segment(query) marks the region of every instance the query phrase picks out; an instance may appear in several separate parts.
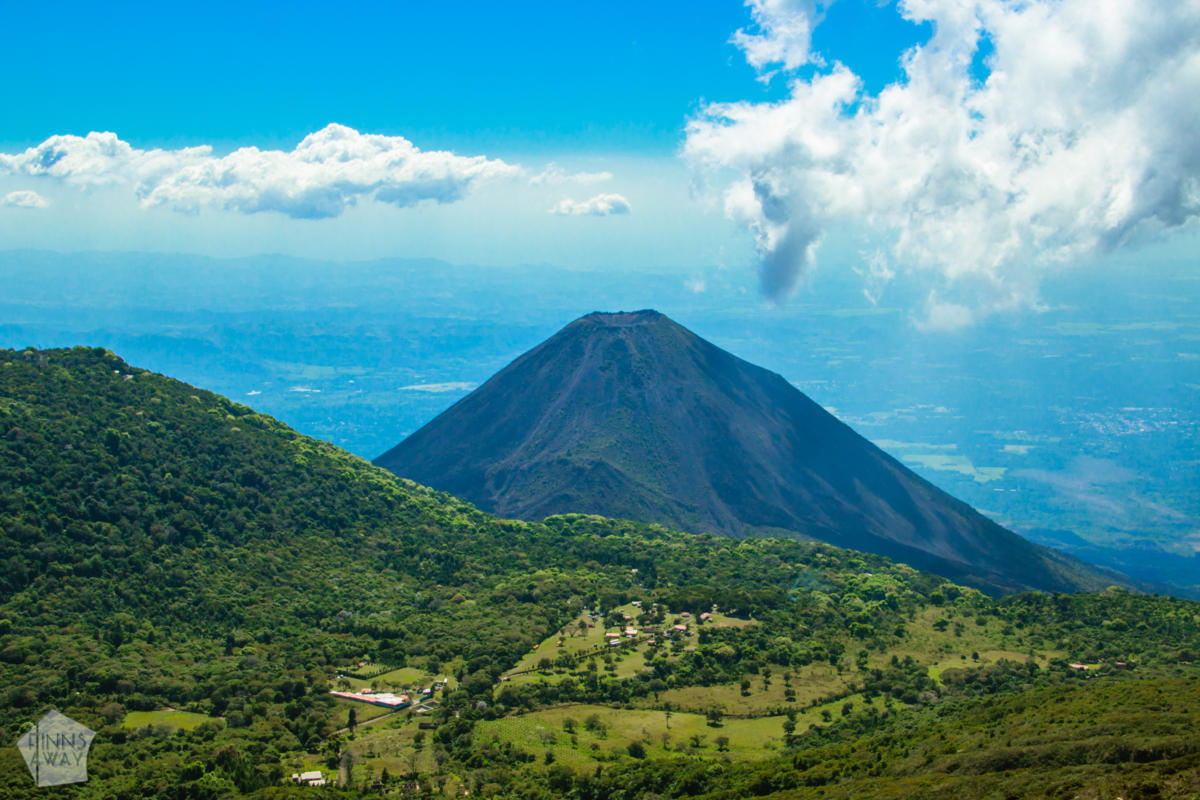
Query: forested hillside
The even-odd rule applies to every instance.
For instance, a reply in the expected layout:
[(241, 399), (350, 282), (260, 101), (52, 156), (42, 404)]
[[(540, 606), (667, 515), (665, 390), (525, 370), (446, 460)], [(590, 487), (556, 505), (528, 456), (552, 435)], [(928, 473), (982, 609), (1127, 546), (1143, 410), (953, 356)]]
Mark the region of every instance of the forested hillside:
[[(106, 350), (0, 351), (0, 732), (10, 744), (51, 706), (96, 730), (88, 783), (57, 790), (80, 798), (412, 795), (625, 797), (926, 794), (996, 791), (1010, 796), (1067, 791), (1084, 796), (1192, 796), (1199, 774), (1200, 604), (1115, 590), (1083, 595), (1030, 593), (997, 600), (888, 560), (811, 542), (691, 536), (644, 524), (569, 514), (533, 523), (497, 519), (447, 495), (417, 486), (217, 395), (130, 366)], [(335, 699), (329, 689), (403, 688), (439, 679), (445, 682), (425, 716)], [(0, 796), (39, 796), (16, 749), (6, 745), (0, 756)], [(332, 783), (322, 789), (290, 784), (289, 774), (320, 768)]]

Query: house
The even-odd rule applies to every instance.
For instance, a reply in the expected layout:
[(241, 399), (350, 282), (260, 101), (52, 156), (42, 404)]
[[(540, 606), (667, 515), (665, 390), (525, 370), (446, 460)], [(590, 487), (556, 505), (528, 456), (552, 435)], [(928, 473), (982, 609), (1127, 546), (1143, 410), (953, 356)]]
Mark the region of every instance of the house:
[(687, 629), (687, 624), (677, 624), (673, 626), (673, 630), (686, 633)]
[(412, 701), (407, 694), (396, 695), (390, 692), (373, 692), (368, 690), (363, 692), (341, 691), (331, 691), (330, 694), (336, 697), (357, 702), (361, 702), (392, 709), (400, 709), (409, 705)]
[(626, 627), (624, 630), (624, 635), (631, 638), (636, 637), (638, 633), (637, 629), (630, 627)]
[(292, 774), (291, 778), (293, 782), (303, 785), (318, 786), (323, 786), (327, 783), (318, 769), (317, 771), (309, 771)]
[(712, 614), (707, 612), (701, 614), (699, 618), (701, 622), (709, 622), (712, 618)]
[(1070, 663), (1069, 666), (1071, 668), (1077, 670), (1085, 671), (1089, 669), (1089, 666), (1081, 663)]
[(616, 632), (608, 632), (604, 635), (609, 639), (620, 639), (620, 633)]

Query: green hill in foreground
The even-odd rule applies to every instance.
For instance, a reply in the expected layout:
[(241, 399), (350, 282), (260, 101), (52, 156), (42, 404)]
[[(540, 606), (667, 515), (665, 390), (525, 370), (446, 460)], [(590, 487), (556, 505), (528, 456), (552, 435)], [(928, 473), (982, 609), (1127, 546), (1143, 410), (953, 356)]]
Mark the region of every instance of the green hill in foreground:
[[(856, 796), (1194, 796), (1199, 772), (1200, 604), (1115, 590), (1079, 595), (1028, 593), (997, 600), (885, 559), (811, 542), (691, 536), (651, 525), (574, 514), (531, 523), (497, 519), (453, 498), (412, 484), (222, 397), (131, 367), (104, 350), (0, 351), (0, 736), (0, 797), (39, 797), (12, 742), (50, 706), (97, 730), (87, 783), (55, 790), (79, 798), (349, 796), (410, 793), (509, 797)], [(329, 688), (425, 686), (443, 675), (449, 682), (427, 717), (334, 700)], [(339, 787), (293, 787), (287, 775), (318, 768)]]

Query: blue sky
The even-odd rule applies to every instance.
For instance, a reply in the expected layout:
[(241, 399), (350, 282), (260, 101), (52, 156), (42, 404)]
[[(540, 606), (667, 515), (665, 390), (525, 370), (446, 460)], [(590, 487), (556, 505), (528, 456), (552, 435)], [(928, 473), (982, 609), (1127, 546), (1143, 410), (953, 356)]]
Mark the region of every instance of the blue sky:
[(1046, 276), (1166, 242), (1172, 260), (1195, 251), (1200, 203), (1200, 152), (1194, 98), (1200, 94), (1200, 11), (1194, 3), (1063, 0), (751, 0), (722, 2), (491, 3), (211, 4), (15, 4), (0, 35), (0, 247), (67, 250), (140, 250), (235, 256), (277, 252), (326, 258), (435, 257), (457, 262), (681, 271), (715, 267), (757, 273), (764, 303), (785, 303), (821, 269), (858, 283), (867, 302), (878, 303), (904, 283), (915, 323), (933, 331), (967, 327), (988, 315), (1042, 307), (1039, 288)]
[[(405, 136), (423, 147), (551, 157), (589, 152), (672, 155), (680, 146), (685, 120), (702, 102), (783, 96), (783, 81), (762, 85), (729, 37), (752, 21), (749, 9), (736, 2), (617, 2), (596, 4), (543, 2), (352, 3), (336, 10), (325, 3), (258, 4), (214, 2), (200, 8), (158, 3), (16, 4), (8, 9), (0, 43), (0, 91), (7, 100), (0, 141), (8, 148), (33, 145), (55, 134), (110, 130), (139, 147), (192, 145), (288, 147), (332, 121), (364, 131)], [(928, 32), (871, 3), (843, 2), (832, 7), (816, 41), (879, 86), (896, 76), (901, 52)]]

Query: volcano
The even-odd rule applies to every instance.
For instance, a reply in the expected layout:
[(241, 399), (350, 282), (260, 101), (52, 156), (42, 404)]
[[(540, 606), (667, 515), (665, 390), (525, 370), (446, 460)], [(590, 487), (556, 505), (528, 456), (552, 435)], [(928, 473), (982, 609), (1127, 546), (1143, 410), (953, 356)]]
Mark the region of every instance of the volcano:
[(399, 475), (453, 494), (497, 515), (529, 520), (572, 511), (658, 523), (686, 531), (734, 536), (800, 536), (882, 555), (996, 594), (1033, 588), (1068, 591), (1099, 588), (1117, 581), (1063, 554), (1027, 541), (926, 481), (837, 419), (779, 375), (731, 355), (654, 310), (585, 315), (523, 355), (373, 463)]

